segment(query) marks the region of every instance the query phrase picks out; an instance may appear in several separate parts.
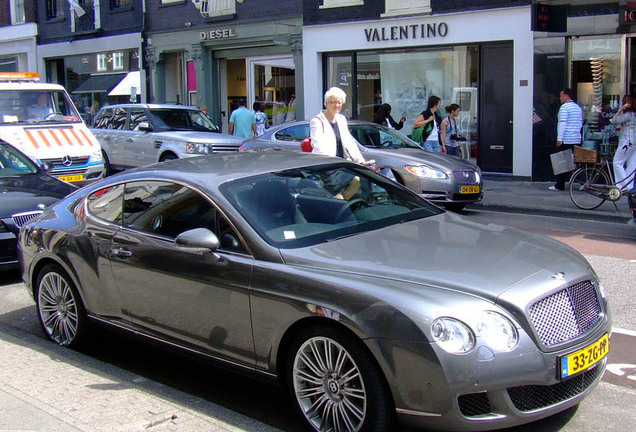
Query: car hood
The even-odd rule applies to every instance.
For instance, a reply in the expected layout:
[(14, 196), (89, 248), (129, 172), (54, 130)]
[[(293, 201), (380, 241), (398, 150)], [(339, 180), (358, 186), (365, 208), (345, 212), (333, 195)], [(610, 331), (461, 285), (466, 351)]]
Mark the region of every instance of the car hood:
[(403, 160), (405, 163), (416, 164), (420, 164), (424, 163), (428, 165), (433, 165), (438, 167), (442, 167), (453, 170), (462, 170), (466, 169), (475, 170), (479, 170), (476, 166), (470, 162), (462, 159), (435, 152), (430, 152), (423, 149), (413, 148), (382, 149), (376, 148), (365, 148), (364, 153), (366, 159), (373, 158), (391, 157)]
[(51, 205), (72, 192), (77, 188), (46, 175), (33, 174), (16, 177), (0, 178), (0, 217), (6, 217), (17, 213), (29, 211), (40, 210)]
[(184, 131), (159, 131), (155, 132), (152, 132), (153, 137), (179, 141), (208, 142), (212, 141), (212, 142), (235, 143), (238, 147), (245, 139), (245, 138), (232, 135), (210, 132)]
[(550, 238), (496, 225), (482, 225), (463, 219), (456, 215), (445, 213), (433, 217), (396, 225), (303, 249), (283, 249), (280, 253), (287, 264), (329, 271), (330, 275), (340, 271), (347, 279), (355, 277), (374, 278), (404, 282), (413, 289), (428, 287), (447, 289), (481, 297), (495, 303), (499, 301), (527, 304), (528, 300), (545, 294), (546, 289), (564, 282), (553, 276), (560, 272), (567, 275), (568, 280), (590, 276), (593, 272), (585, 259), (577, 252), (565, 245)]

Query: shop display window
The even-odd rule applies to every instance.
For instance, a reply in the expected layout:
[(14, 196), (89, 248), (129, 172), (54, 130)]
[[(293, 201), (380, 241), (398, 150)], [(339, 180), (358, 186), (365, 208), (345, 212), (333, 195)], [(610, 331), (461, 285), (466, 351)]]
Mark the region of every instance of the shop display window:
[[(295, 71), (292, 58), (270, 59), (264, 59), (256, 60), (252, 63), (255, 101), (258, 100), (264, 113), (267, 115), (266, 127), (268, 127), (296, 119), (295, 76)], [(251, 110), (252, 105), (248, 106)]]
[(605, 154), (612, 154), (616, 148), (619, 131), (609, 121), (616, 113), (620, 109), (625, 79), (622, 58), (622, 42), (619, 36), (605, 38), (584, 38), (572, 40), (571, 51), (571, 76), (572, 88), (576, 95), (576, 100), (583, 109), (584, 115), (583, 138), (583, 147), (597, 150)]

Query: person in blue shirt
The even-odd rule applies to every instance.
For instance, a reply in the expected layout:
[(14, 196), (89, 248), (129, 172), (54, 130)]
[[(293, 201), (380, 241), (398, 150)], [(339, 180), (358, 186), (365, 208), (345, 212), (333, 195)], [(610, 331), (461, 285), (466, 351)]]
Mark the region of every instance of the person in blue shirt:
[(252, 138), (256, 133), (256, 124), (255, 113), (246, 107), (246, 101), (242, 98), (238, 104), (238, 108), (231, 113), (229, 124), (229, 134), (243, 137), (247, 139)]
[(53, 112), (52, 108), (47, 105), (47, 92), (40, 92), (37, 97), (37, 103), (32, 104), (28, 108), (28, 114), (29, 118), (34, 119), (44, 119)]

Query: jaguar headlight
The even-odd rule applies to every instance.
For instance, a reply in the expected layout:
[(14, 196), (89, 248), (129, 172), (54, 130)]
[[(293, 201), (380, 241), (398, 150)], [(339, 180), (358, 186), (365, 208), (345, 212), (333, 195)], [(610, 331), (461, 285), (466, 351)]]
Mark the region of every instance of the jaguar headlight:
[(448, 177), (446, 173), (432, 168), (425, 165), (418, 165), (414, 166), (407, 166), (405, 167), (408, 171), (416, 176), (421, 178), (432, 179), (445, 179)]
[(213, 148), (211, 144), (205, 143), (200, 143), (186, 142), (186, 153), (191, 154), (202, 154), (204, 155), (213, 153)]
[(487, 345), (495, 351), (504, 352), (512, 351), (517, 346), (519, 337), (517, 330), (511, 321), (499, 313), (493, 312), (486, 312), (482, 314), (478, 323), (477, 329), (483, 343)]
[(444, 350), (452, 354), (462, 354), (471, 350), (475, 345), (475, 335), (469, 327), (460, 321), (453, 318), (445, 317), (436, 319), (432, 324), (431, 329), (434, 341)]

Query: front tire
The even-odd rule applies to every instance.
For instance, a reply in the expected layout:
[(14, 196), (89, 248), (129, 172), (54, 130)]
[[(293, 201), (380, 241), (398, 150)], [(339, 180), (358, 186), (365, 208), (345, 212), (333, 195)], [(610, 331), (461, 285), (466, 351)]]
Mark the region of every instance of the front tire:
[(607, 186), (611, 184), (609, 179), (606, 173), (596, 167), (585, 167), (576, 171), (572, 176), (569, 187), (569, 191), (570, 197), (575, 206), (581, 209), (588, 210), (592, 210), (597, 208), (606, 201)]
[(78, 293), (73, 283), (64, 270), (59, 265), (51, 264), (43, 268), (37, 279), (35, 298), (39, 321), (48, 339), (61, 346), (70, 347), (77, 346), (79, 341), (85, 330), (86, 322), (85, 311)]
[(299, 334), (292, 345), (288, 360), (287, 375), (288, 390), (296, 408), (312, 431), (350, 432), (363, 431), (383, 432), (390, 430), (394, 411), (387, 387), (384, 382), (382, 373), (362, 343), (353, 337), (330, 327), (307, 328)]

